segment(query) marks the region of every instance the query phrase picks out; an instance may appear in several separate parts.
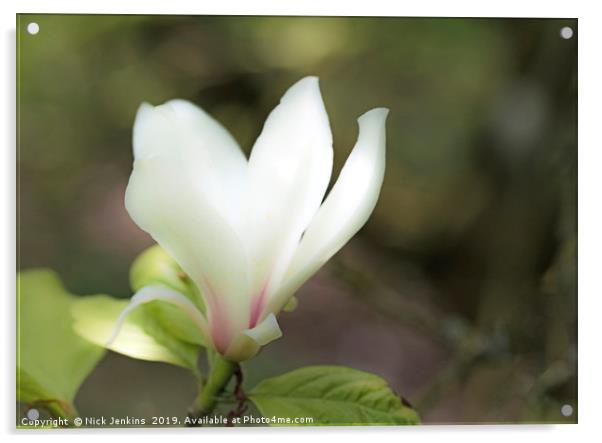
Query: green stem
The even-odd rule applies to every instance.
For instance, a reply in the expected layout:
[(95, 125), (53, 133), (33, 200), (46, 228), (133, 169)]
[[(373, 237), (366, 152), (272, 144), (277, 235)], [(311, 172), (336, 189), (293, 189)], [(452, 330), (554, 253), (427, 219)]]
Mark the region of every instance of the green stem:
[(213, 358), (209, 374), (206, 382), (191, 406), (189, 414), (193, 417), (201, 417), (211, 413), (216, 404), (218, 395), (222, 392), (230, 380), (239, 364), (232, 362), (216, 354)]

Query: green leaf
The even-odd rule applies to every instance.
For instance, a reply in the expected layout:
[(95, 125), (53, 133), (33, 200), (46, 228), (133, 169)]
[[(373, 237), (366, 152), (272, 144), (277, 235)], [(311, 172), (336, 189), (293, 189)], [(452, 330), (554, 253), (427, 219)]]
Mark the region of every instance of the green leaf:
[(155, 322), (164, 330), (169, 331), (170, 335), (181, 341), (198, 346), (205, 346), (205, 341), (198, 327), (182, 309), (178, 307), (160, 300), (156, 300), (145, 304), (136, 309), (144, 310), (147, 316), (154, 318)]
[(17, 278), (17, 400), (28, 403), (36, 403), (53, 404), (54, 411), (64, 416), (70, 408), (79, 387), (96, 365), (104, 353), (103, 349), (83, 339), (74, 332), (70, 308), (77, 298), (66, 291), (57, 275), (50, 270), (38, 269), (18, 273)]
[[(256, 405), (261, 413), (268, 418), (274, 417), (294, 420), (295, 418), (308, 417), (313, 418), (313, 423), (304, 423), (308, 425), (407, 425), (420, 423), (418, 414), (412, 409), (403, 405), (400, 398), (389, 388), (385, 380), (375, 375), (350, 368), (338, 366), (310, 366), (293, 371), (280, 376), (264, 380), (257, 385), (247, 396)], [(292, 421), (288, 423), (271, 423), (277, 425), (295, 425)]]
[[(116, 339), (107, 349), (138, 359), (164, 362), (185, 367), (196, 373), (199, 346), (178, 339), (155, 318), (152, 305), (163, 302), (154, 301), (135, 309), (127, 316), (119, 334)], [(104, 295), (82, 297), (72, 305), (72, 312), (75, 319), (74, 327), (78, 334), (90, 341), (99, 345), (105, 346), (112, 333), (119, 315), (128, 304), (128, 300), (118, 299)]]
[[(205, 307), (199, 291), (196, 286), (173, 259), (159, 246), (155, 245), (142, 252), (133, 263), (130, 270), (130, 282), (134, 293), (146, 286), (158, 284), (164, 285), (181, 293), (186, 296), (198, 307), (201, 312), (205, 313)], [(196, 345), (205, 346), (204, 340), (198, 328), (194, 323), (181, 309), (168, 303), (157, 301), (143, 307), (148, 313), (152, 315), (159, 324), (177, 338), (183, 341)]]

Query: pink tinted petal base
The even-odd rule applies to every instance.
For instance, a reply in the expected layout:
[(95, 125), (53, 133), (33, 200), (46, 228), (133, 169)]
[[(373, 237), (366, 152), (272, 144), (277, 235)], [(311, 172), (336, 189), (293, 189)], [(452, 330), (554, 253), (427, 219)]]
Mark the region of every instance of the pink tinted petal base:
[(204, 280), (205, 292), (205, 301), (207, 305), (210, 334), (215, 348), (220, 353), (225, 353), (233, 337), (231, 330), (228, 316), (222, 302), (219, 299), (214, 292), (212, 287), (206, 279)]
[(268, 284), (266, 283), (263, 287), (261, 291), (255, 296), (253, 298), (251, 306), (251, 313), (249, 321), (249, 329), (254, 328), (258, 323), (263, 313), (266, 304), (266, 300), (267, 288)]

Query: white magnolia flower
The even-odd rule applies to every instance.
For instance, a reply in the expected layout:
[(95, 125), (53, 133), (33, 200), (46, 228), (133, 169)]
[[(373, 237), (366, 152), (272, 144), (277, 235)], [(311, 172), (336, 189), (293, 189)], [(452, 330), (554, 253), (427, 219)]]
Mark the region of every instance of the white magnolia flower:
[(385, 122), (388, 110), (384, 108), (373, 109), (359, 117), (359, 138), (329, 195), (323, 199), (331, 177), (333, 157), (331, 130), (316, 77), (305, 77), (290, 88), (269, 116), (248, 160), (230, 134), (203, 110), (184, 100), (173, 100), (155, 107), (145, 103), (139, 107), (133, 131), (134, 165), (125, 196), (126, 207), (132, 219), (172, 256), (200, 289), (207, 309), (205, 316), (183, 295), (163, 286), (148, 286), (139, 291), (121, 316), (120, 325), (127, 313), (142, 303), (159, 299), (180, 306), (195, 321), (209, 345), (229, 360), (242, 361), (255, 355), (261, 347), (282, 335), (275, 317), (298, 289), (362, 227), (375, 207), (383, 180), (385, 165)]

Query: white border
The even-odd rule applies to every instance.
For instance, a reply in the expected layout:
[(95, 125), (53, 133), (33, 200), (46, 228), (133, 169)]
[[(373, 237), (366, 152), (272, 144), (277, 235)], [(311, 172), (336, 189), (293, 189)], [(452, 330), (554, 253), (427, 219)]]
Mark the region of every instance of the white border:
[[(592, 2), (507, 0), (502, 2), (466, 1), (432, 1), (396, 2), (392, 0), (348, 1), (307, 0), (303, 1), (261, 0), (170, 0), (166, 1), (116, 0), (53, 1), (34, 0), (9, 3), (0, 1), (2, 28), (2, 67), (0, 71), (3, 102), (0, 111), (0, 132), (4, 140), (2, 154), (2, 192), (0, 196), (2, 208), (0, 242), (4, 250), (0, 260), (0, 279), (3, 283), (4, 321), (1, 329), (5, 339), (3, 348), (7, 353), (0, 368), (5, 389), (0, 411), (3, 433), (14, 439), (14, 364), (15, 198), (15, 16), (16, 12), (179, 14), (273, 15), (372, 15), (494, 17), (579, 17), (579, 254), (579, 425), (547, 426), (436, 426), (407, 429), (340, 428), (287, 430), (283, 429), (175, 430), (156, 429), (144, 430), (102, 430), (86, 433), (85, 439), (128, 438), (133, 434), (143, 434), (145, 439), (162, 442), (168, 434), (176, 434), (178, 438), (236, 439), (257, 437), (268, 442), (286, 440), (291, 442), (304, 441), (318, 435), (328, 438), (343, 436), (348, 441), (363, 441), (374, 434), (374, 438), (388, 440), (410, 439), (414, 441), (479, 442), (506, 442), (510, 439), (544, 439), (548, 442), (566, 442), (568, 438), (586, 441), (599, 439), (600, 403), (602, 370), (599, 322), (602, 311), (602, 294), (599, 276), (602, 220), (600, 207), (602, 184), (602, 141), (600, 136), (602, 95), (600, 88), (602, 69), (598, 46), (601, 41), (601, 17)], [(61, 440), (70, 435), (80, 439), (84, 431), (25, 433), (25, 439), (36, 435), (44, 439)]]

